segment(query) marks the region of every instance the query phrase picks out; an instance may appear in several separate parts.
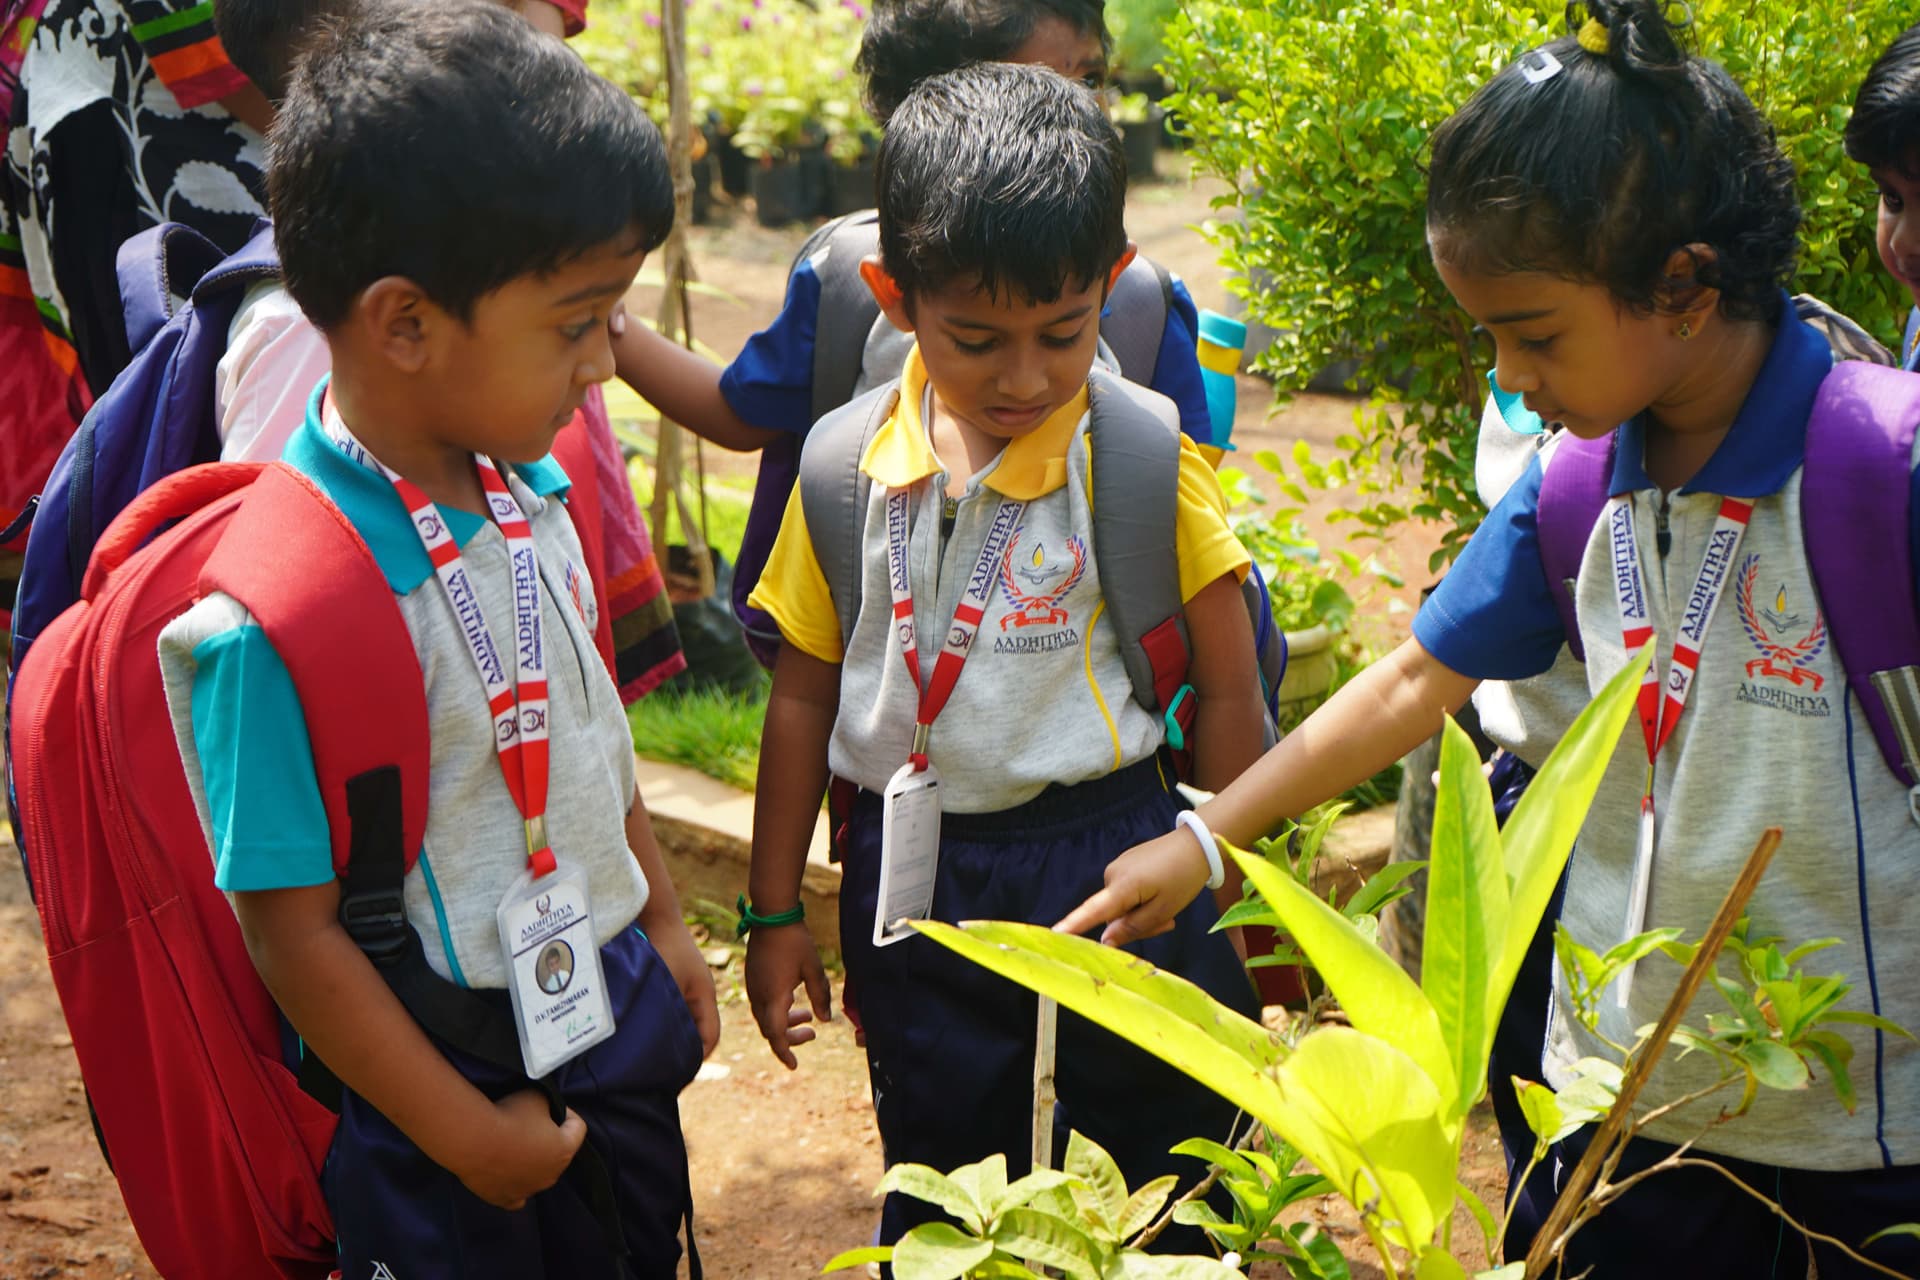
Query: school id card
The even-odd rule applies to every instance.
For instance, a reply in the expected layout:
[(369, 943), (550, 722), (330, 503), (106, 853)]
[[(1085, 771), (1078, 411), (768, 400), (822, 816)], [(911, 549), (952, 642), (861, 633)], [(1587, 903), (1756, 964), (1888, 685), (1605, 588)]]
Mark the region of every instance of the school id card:
[(939, 855), (941, 808), (940, 777), (931, 764), (917, 771), (911, 763), (903, 765), (888, 783), (883, 796), (882, 854), (873, 935), (874, 946), (887, 946), (914, 934), (907, 921), (930, 917)]
[(513, 1010), (526, 1072), (537, 1080), (612, 1035), (614, 1026), (593, 925), (585, 873), (561, 860), (554, 871), (535, 880), (531, 871), (523, 872), (502, 899), (497, 912), (501, 941), (506, 955)]

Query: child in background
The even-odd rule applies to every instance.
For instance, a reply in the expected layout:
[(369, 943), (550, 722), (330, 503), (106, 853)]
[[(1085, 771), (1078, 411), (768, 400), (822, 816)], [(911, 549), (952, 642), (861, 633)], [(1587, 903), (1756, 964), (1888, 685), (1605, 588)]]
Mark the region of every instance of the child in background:
[(1876, 241), (1883, 266), (1904, 286), (1916, 304), (1910, 312), (1898, 353), (1903, 368), (1920, 370), (1920, 24), (1899, 35), (1873, 64), (1859, 90), (1845, 132), (1846, 151), (1853, 160), (1867, 166), (1880, 194)]
[[(1820, 608), (1802, 532), (1800, 475), (1807, 419), (1834, 359), (1820, 330), (1798, 318), (1786, 294), (1799, 216), (1792, 171), (1763, 118), (1718, 65), (1685, 52), (1657, 0), (1593, 0), (1579, 34), (1529, 52), (1487, 84), (1435, 134), (1428, 200), (1429, 243), (1440, 275), (1464, 310), (1494, 336), (1498, 385), (1581, 441), (1617, 436), (1607, 514), (1590, 532), (1572, 597), (1593, 692), (1631, 660), (1622, 625), (1651, 626), (1663, 680), (1689, 597), (1714, 588), (1709, 540), (1725, 546), (1722, 510), (1752, 505), (1725, 581), (1751, 572), (1798, 626)], [(1686, 708), (1652, 752), (1656, 832), (1646, 924), (1627, 920), (1651, 745), (1630, 729), (1609, 766), (1570, 866), (1561, 920), (1575, 939), (1600, 948), (1641, 927), (1676, 926), (1697, 939), (1765, 827), (1781, 824), (1787, 835), (1748, 909), (1756, 935), (1838, 940), (1822, 961), (1855, 982), (1847, 1007), (1920, 1026), (1919, 834), (1904, 786), (1880, 760), (1832, 646), (1796, 658), (1827, 701), (1779, 697), (1730, 601), (1706, 627)], [(1243, 844), (1406, 753), (1483, 681), (1543, 674), (1570, 638), (1541, 564), (1540, 492), (1562, 449), (1527, 467), (1416, 618), (1413, 638), (1361, 675), (1240, 779), (1197, 811), (1215, 833)], [(1807, 1224), (1857, 1248), (1875, 1230), (1912, 1218), (1920, 1176), (1920, 1053), (1910, 1041), (1848, 1027), (1859, 1107), (1849, 1116), (1826, 1099), (1762, 1089), (1748, 1115), (1712, 1128), (1722, 1097), (1669, 1113), (1628, 1149), (1615, 1181), (1657, 1162), (1684, 1141)], [(1626, 1195), (1570, 1243), (1565, 1268), (1606, 1278), (1651, 1275), (1804, 1275), (1810, 1247), (1714, 1169), (1683, 1168)], [(1150, 934), (1193, 895), (1205, 868), (1196, 836), (1179, 831), (1121, 855), (1103, 891), (1059, 924), (1075, 932), (1105, 920), (1114, 943)], [(1625, 1009), (1603, 1001), (1600, 1031), (1623, 1044), (1659, 1016), (1680, 974), (1669, 958), (1642, 960)], [(1520, 1256), (1590, 1134), (1573, 1134), (1542, 1168), (1543, 1194), (1517, 1203), (1508, 1256)], [(1577, 1058), (1602, 1051), (1557, 992), (1545, 1061), (1548, 1083), (1564, 1085)], [(1643, 1111), (1678, 1101), (1713, 1081), (1716, 1068), (1699, 1057), (1663, 1060), (1640, 1098)], [(1889, 1237), (1863, 1252), (1910, 1275), (1920, 1264), (1913, 1240)], [(1617, 576), (1616, 544), (1646, 583), (1644, 625)], [(1810, 1248), (1822, 1277), (1866, 1274), (1832, 1247)]]
[[(367, 3), (317, 25), (278, 113), (268, 184), (286, 287), (328, 342), (334, 372), (284, 454), (353, 524), (391, 584), (421, 661), (433, 751), (425, 841), (403, 885), (404, 915), (434, 975), (476, 994), (498, 1019), (516, 1019), (506, 986), (537, 981), (510, 963), (497, 918), (524, 872), (561, 862), (528, 890), (592, 915), (566, 966), (573, 1016), (603, 999), (613, 1034), (542, 1075), (566, 1108), (558, 1123), (527, 1077), (425, 1032), (346, 931), (299, 699), (265, 635), (231, 596), (210, 593), (163, 633), (160, 656), (182, 755), (210, 838), (217, 884), (230, 893), (251, 957), (294, 1032), (346, 1087), (324, 1180), (345, 1276), (479, 1277), (672, 1275), (691, 1206), (676, 1098), (719, 1033), (711, 977), (686, 928), (634, 784), (630, 731), (575, 594), (582, 556), (563, 503), (568, 481), (545, 453), (590, 387), (613, 372), (606, 317), (672, 223), (672, 199), (661, 139), (641, 110), (562, 47), (495, 5), (450, 0), (436, 5)], [(575, 1154), (587, 1142), (610, 1177), (611, 1205), (600, 1206)], [(494, 704), (504, 699), (528, 739), (518, 752), (500, 748)], [(492, 701), (482, 675), (506, 653), (517, 674)], [(542, 696), (549, 760), (530, 750)]]
[[(330, 366), (325, 342), (276, 277), (251, 285), (230, 327), (228, 348), (215, 369), (215, 422), (225, 460), (274, 460), (304, 420), (308, 395)], [(665, 584), (598, 386), (594, 386), (582, 404), (577, 427), (591, 446), (598, 486), (605, 595), (616, 676), (623, 700), (632, 703), (687, 667)], [(302, 36), (321, 17), (342, 7), (342, 0), (214, 0), (215, 22), (231, 59), (275, 104), (285, 96), (294, 56)], [(539, 0), (501, 0), (538, 30), (557, 39), (583, 29), (585, 0), (570, 0), (562, 7)]]
[[(1181, 806), (1163, 769), (1164, 724), (1137, 706), (1105, 607), (1089, 509), (1090, 443), (1109, 397), (1130, 394), (1157, 406), (1155, 429), (1171, 433), (1171, 405), (1093, 368), (1101, 302), (1130, 251), (1123, 226), (1124, 164), (1118, 138), (1090, 91), (1043, 69), (986, 63), (921, 82), (893, 118), (879, 155), (881, 253), (861, 267), (888, 320), (917, 340), (899, 382), (843, 412), (885, 414), (857, 465), (873, 483), (855, 516), (861, 576), (859, 609), (845, 633), (797, 489), (753, 602), (778, 621), (783, 639), (767, 714), (756, 806), (746, 981), (757, 1023), (785, 1064), (830, 1011), (825, 973), (797, 909), (802, 868), (829, 771), (860, 786), (843, 842), (842, 945), (850, 983), (858, 986), (875, 1103), (887, 1158), (950, 1168), (1002, 1151), (1017, 1174), (1028, 1155), (1035, 999), (921, 937), (878, 946), (873, 934), (881, 868), (925, 851), (883, 847), (883, 797), (912, 754), (940, 777), (933, 914), (944, 921), (984, 917), (1046, 922), (1097, 885), (1109, 851), (1173, 821)], [(1262, 728), (1252, 645), (1238, 586), (1249, 560), (1227, 525), (1219, 483), (1191, 443), (1181, 439), (1174, 543), (1192, 648), (1197, 782), (1220, 787), (1260, 752)], [(1227, 1134), (1234, 1109), (1159, 1061), (1066, 1014), (1060, 1022), (1059, 1091), (1064, 1122), (1109, 1148), (1133, 1186), (1162, 1173), (1191, 1173), (1167, 1149), (1186, 1136)], [(1208, 934), (1216, 904), (1197, 902), (1143, 955), (1251, 1012), (1252, 990), (1229, 938)], [(978, 586), (1018, 571), (1053, 593), (1045, 633), (1027, 630), (1014, 592)], [(937, 1212), (910, 1197), (889, 1197), (880, 1238), (890, 1241)], [(956, 680), (947, 618), (959, 633), (972, 623)], [(811, 1010), (791, 1008), (801, 983)], [(808, 446), (825, 445), (831, 419)]]

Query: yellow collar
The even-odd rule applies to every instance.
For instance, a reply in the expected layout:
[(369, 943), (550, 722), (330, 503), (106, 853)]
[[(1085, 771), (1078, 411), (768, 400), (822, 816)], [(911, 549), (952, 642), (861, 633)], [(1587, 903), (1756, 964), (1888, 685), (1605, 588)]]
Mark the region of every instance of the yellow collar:
[[(1067, 476), (1067, 452), (1078, 426), (1089, 410), (1089, 397), (1085, 387), (1035, 429), (1009, 441), (983, 483), (1008, 498), (1029, 502), (1064, 486)], [(926, 371), (916, 343), (905, 363), (894, 411), (876, 433), (860, 465), (875, 482), (890, 488), (903, 488), (944, 469), (931, 446), (921, 412), (927, 385)]]

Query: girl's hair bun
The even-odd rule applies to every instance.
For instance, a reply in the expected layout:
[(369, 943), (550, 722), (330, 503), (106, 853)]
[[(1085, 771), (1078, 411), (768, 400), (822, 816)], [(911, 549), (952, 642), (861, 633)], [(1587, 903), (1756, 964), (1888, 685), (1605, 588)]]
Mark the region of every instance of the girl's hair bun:
[[(1605, 58), (1617, 72), (1650, 80), (1685, 83), (1689, 58), (1681, 35), (1692, 21), (1684, 5), (1670, 0), (1577, 0), (1566, 7), (1569, 29), (1581, 34), (1589, 22), (1599, 23), (1606, 31)], [(1580, 45), (1595, 53), (1583, 35)]]

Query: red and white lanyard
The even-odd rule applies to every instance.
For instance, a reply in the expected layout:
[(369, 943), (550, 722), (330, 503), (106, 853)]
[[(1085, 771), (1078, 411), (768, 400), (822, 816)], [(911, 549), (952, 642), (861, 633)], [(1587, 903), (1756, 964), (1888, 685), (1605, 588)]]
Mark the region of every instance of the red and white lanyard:
[[(1724, 497), (1680, 620), (1665, 681), (1650, 663), (1638, 692), (1638, 710), (1648, 758), (1626, 931), (1630, 938), (1644, 929), (1655, 837), (1654, 764), (1685, 711), (1708, 630), (1729, 581), (1753, 508), (1752, 501)], [(1641, 570), (1631, 494), (1613, 499), (1608, 509), (1608, 531), (1624, 645), (1630, 655), (1643, 648), (1653, 637), (1644, 577)], [(1624, 1008), (1631, 988), (1632, 967), (1621, 976), (1617, 999)]]
[(494, 729), (494, 742), (509, 792), (525, 823), (529, 865), (536, 878), (553, 872), (556, 864), (545, 831), (549, 776), (548, 699), (538, 563), (530, 524), (493, 462), (477, 453), (473, 459), (491, 515), (505, 539), (511, 568), (514, 615), (514, 675), (511, 680), (455, 541), (436, 505), (417, 485), (393, 471), (357, 442), (329, 405), (325, 424), (334, 443), (350, 457), (387, 478), (405, 507), (453, 612), (486, 695)]
[(886, 523), (888, 543), (888, 570), (896, 634), (910, 675), (919, 694), (915, 733), (909, 759), (917, 773), (927, 768), (927, 747), (932, 724), (944, 708), (964, 666), (1014, 534), (1027, 505), (1024, 501), (1004, 500), (995, 515), (935, 663), (931, 681), (923, 683), (917, 643), (909, 559), (911, 489), (889, 489), (886, 498)]

